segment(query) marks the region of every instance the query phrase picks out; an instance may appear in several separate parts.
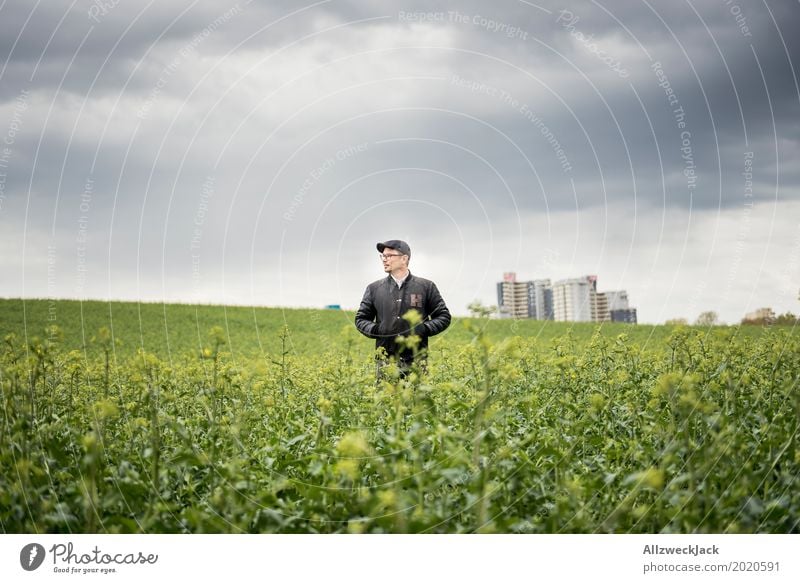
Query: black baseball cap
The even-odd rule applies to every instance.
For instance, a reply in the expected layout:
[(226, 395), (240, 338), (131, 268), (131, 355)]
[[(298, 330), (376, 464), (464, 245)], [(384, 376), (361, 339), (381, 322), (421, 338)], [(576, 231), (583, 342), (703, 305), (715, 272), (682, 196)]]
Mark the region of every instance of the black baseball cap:
[(377, 250), (381, 253), (383, 253), (384, 249), (388, 247), (397, 251), (404, 255), (408, 255), (410, 258), (411, 252), (410, 247), (405, 241), (399, 240), (387, 240), (389, 241), (381, 242), (377, 243)]

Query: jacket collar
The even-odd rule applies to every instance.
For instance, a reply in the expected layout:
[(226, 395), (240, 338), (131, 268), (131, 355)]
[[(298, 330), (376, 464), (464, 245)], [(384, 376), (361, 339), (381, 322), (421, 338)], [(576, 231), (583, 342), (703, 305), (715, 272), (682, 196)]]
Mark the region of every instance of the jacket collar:
[[(397, 285), (394, 279), (391, 274), (388, 274), (385, 280), (386, 284), (391, 284), (395, 286)], [(409, 283), (413, 278), (412, 274), (409, 269), (407, 278), (404, 281), (403, 285), (405, 285)]]

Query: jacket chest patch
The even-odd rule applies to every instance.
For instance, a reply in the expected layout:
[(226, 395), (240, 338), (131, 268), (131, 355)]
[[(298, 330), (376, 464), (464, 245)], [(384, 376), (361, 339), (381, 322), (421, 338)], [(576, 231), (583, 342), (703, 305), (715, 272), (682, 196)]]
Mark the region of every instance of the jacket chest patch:
[(422, 294), (417, 294), (413, 293), (411, 294), (410, 295), (410, 307), (419, 307), (419, 308), (423, 307), (422, 296)]

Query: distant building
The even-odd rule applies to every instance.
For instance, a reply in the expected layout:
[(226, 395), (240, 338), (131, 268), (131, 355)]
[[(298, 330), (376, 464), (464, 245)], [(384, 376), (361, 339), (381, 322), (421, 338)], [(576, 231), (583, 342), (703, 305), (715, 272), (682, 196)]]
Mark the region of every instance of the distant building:
[(557, 281), (553, 284), (547, 279), (528, 281), (517, 281), (516, 273), (508, 271), (497, 285), (498, 304), (500, 317), (579, 322), (616, 322), (637, 323), (636, 309), (629, 306), (628, 295), (625, 290), (602, 292), (597, 292), (597, 276), (591, 275)]
[(621, 291), (616, 291), (596, 292), (594, 302), (594, 321), (598, 322), (611, 321), (622, 321), (629, 322), (632, 317), (635, 323), (635, 308), (632, 315), (628, 313), (630, 310), (627, 292), (623, 290)]
[(554, 320), (553, 299), (553, 291), (550, 279), (543, 279), (529, 282), (529, 292), (530, 302), (533, 308), (531, 317), (540, 320)]
[(609, 297), (604, 293), (599, 293), (595, 291), (591, 296), (592, 304), (592, 321), (597, 322), (610, 321), (609, 304)]
[(609, 313), (611, 322), (616, 322), (632, 324), (637, 324), (637, 312), (636, 308), (626, 308), (624, 309), (610, 310)]
[(596, 310), (596, 300), (594, 296), (596, 292), (596, 276), (588, 276), (581, 278), (575, 278), (557, 281), (553, 286), (553, 302), (554, 320), (559, 321), (586, 322), (594, 321), (593, 314)]
[(515, 272), (508, 272), (504, 274), (504, 280), (497, 283), (498, 304), (500, 317), (513, 318), (523, 318), (545, 320), (553, 320), (553, 300), (551, 283), (549, 279), (529, 281), (517, 281)]
[(532, 313), (536, 310), (533, 306), (533, 293), (529, 290), (531, 282), (518, 282), (516, 279), (516, 273), (511, 272), (504, 273), (503, 281), (497, 284), (497, 289), (499, 313), (501, 317), (520, 319), (521, 318), (532, 318)]
[(626, 291), (622, 290), (620, 291), (607, 291), (602, 293), (608, 298), (608, 309), (611, 311), (616, 310), (629, 309), (628, 295)]
[(325, 306), (325, 309), (336, 310), (341, 310), (341, 305), (337, 304), (330, 304)]

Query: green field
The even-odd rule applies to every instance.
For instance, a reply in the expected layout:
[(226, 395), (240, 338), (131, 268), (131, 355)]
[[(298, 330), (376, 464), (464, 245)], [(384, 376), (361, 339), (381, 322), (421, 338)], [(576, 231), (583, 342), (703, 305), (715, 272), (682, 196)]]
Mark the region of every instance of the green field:
[(432, 339), (429, 375), (375, 382), (372, 343), (354, 330), (352, 313), (338, 311), (100, 302), (0, 300), (0, 379), (4, 415), (0, 431), (0, 526), (3, 532), (761, 532), (800, 532), (800, 451), (796, 445), (800, 412), (800, 332), (791, 327), (676, 328), (663, 326), (593, 325), (457, 318), (446, 333)]

